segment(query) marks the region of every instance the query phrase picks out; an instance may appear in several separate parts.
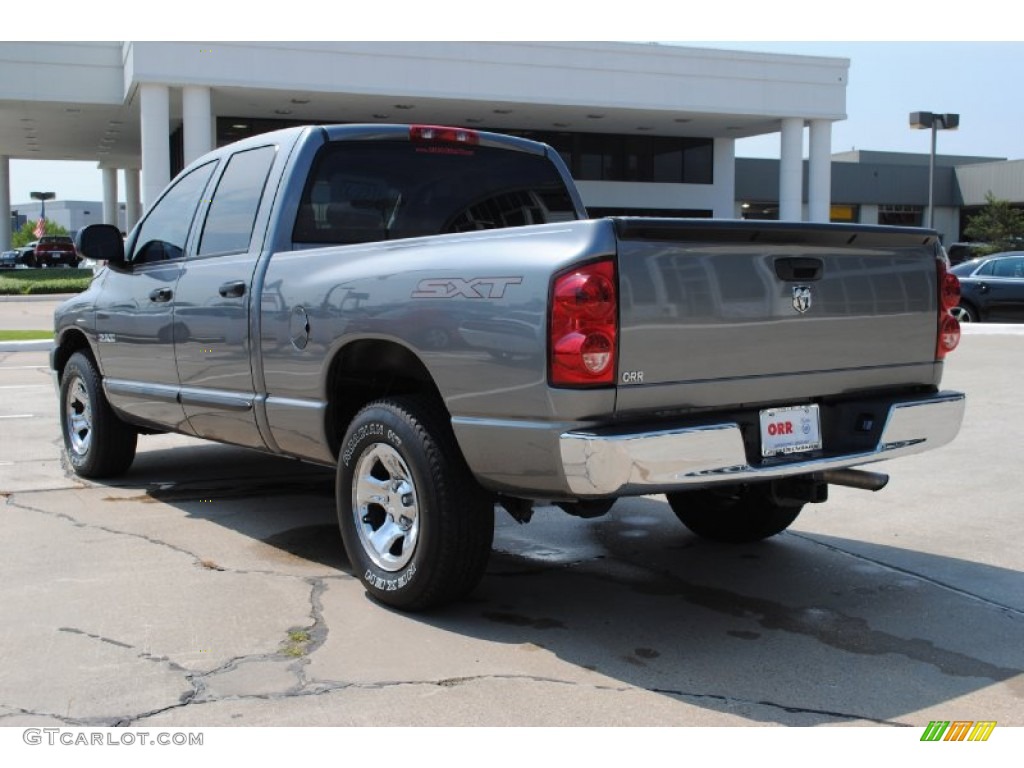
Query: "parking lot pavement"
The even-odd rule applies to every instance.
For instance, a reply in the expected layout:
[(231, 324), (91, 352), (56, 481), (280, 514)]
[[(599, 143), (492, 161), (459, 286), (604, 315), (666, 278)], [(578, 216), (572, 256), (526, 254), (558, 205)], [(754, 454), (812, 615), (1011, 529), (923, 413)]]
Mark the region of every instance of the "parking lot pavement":
[(500, 512), (492, 560), (483, 582), (470, 599), (437, 613), (403, 616), (368, 600), (342, 554), (334, 513), (332, 471), (170, 435), (141, 437), (139, 456), (129, 474), (111, 483), (85, 483), (61, 465), (55, 398), (43, 352), (0, 353), (0, 501), (6, 529), (0, 545), (5, 578), (0, 583), (0, 725), (789, 725), (879, 724), (924, 727), (931, 720), (997, 720), (1001, 726), (1024, 725), (1024, 535), (1019, 520), (1019, 435), (1024, 429), (1017, 378), (1024, 362), (1024, 338), (1006, 334), (968, 335), (948, 363), (945, 385), (968, 392), (967, 423), (952, 446), (877, 466), (893, 475), (889, 487), (876, 494), (835, 488), (828, 504), (808, 506), (791, 530), (760, 545), (726, 547), (701, 542), (681, 528), (660, 496), (622, 501), (603, 519), (579, 520), (545, 508), (523, 527)]

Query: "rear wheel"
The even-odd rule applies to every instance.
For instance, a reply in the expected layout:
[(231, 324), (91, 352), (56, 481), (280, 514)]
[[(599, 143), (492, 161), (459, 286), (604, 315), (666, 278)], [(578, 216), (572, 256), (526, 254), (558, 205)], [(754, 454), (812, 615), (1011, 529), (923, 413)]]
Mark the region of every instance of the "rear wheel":
[(458, 449), (445, 415), (426, 398), (403, 397), (372, 402), (358, 413), (347, 430), (339, 456), (336, 491), (339, 520), (344, 545), (353, 570), (370, 594), (383, 603), (406, 610), (423, 610), (457, 599), (472, 591), (483, 574), (491, 548), (494, 518), (492, 498), (474, 481)]
[(62, 430), (66, 454), (75, 473), (83, 477), (96, 478), (116, 476), (126, 471), (134, 459), (137, 443), (137, 431), (117, 417), (107, 401), (102, 388), (101, 378), (92, 360), (85, 353), (77, 352), (68, 361), (61, 376), (60, 395)]
[(668, 501), (678, 519), (691, 531), (701, 537), (718, 542), (739, 543), (758, 541), (780, 533), (795, 521), (803, 506), (802, 502), (781, 503), (772, 496), (770, 483), (760, 483), (694, 490), (667, 494)]

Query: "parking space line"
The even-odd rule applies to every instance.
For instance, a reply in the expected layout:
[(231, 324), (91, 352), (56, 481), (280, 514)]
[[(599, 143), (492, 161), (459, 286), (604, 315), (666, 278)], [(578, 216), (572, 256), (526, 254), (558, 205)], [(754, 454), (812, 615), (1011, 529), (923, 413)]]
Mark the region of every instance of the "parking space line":
[(35, 414), (22, 414), (20, 415), (0, 415), (0, 419), (8, 419), (29, 418), (33, 418)]

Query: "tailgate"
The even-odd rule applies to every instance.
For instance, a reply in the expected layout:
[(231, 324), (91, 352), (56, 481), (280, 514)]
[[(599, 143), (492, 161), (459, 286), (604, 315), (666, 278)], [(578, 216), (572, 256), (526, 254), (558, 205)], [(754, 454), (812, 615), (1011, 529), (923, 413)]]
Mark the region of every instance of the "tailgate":
[(620, 335), (617, 410), (715, 407), (753, 403), (794, 402), (863, 390), (937, 385), (942, 365), (935, 362), (937, 323), (936, 236), (930, 230), (836, 225), (616, 218), (620, 299)]

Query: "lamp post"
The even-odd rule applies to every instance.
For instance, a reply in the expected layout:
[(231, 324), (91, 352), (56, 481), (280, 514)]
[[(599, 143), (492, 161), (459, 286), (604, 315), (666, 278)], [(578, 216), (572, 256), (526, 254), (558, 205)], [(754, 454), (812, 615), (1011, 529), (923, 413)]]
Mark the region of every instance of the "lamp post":
[(50, 200), (55, 198), (55, 192), (30, 192), (30, 198), (41, 201), (41, 209), (40, 218), (45, 220), (45, 201)]
[(934, 170), (936, 151), (936, 136), (937, 130), (956, 130), (959, 125), (959, 114), (949, 113), (942, 114), (923, 111), (909, 113), (909, 119), (910, 127), (914, 129), (931, 129), (931, 143), (929, 159), (929, 175), (928, 212), (927, 223), (929, 228), (934, 228)]

